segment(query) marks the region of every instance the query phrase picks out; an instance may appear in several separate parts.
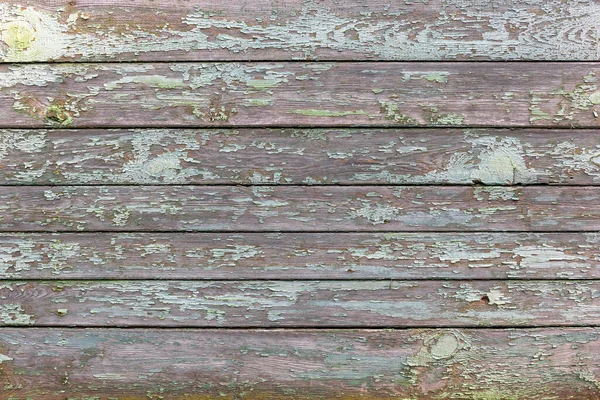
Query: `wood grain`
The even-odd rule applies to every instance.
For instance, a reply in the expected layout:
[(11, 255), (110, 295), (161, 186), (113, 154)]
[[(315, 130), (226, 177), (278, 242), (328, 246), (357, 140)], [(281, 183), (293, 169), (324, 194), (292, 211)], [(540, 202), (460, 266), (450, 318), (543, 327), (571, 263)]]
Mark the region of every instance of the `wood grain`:
[(470, 184), (478, 182), (490, 185), (530, 184), (594, 185), (600, 183), (600, 138), (595, 130), (551, 130), (529, 129), (519, 130), (487, 129), (330, 129), (205, 129), (51, 130), (0, 130), (0, 183), (4, 185), (125, 184), (304, 184), (312, 185), (331, 184), (357, 185), (366, 184)]
[(588, 127), (600, 127), (600, 91), (598, 85), (599, 64), (593, 63), (548, 63), (542, 69), (538, 63), (323, 63), (281, 62), (277, 63), (41, 64), (37, 65), (0, 65), (0, 107), (5, 111), (0, 116), (0, 127), (139, 127), (278, 126), (285, 127), (342, 126), (405, 126)]
[(270, 233), (264, 234), (242, 233), (223, 234), (213, 233), (115, 233), (64, 233), (60, 234), (0, 234), (0, 279), (280, 279), (484, 279), (600, 279), (600, 236), (596, 233), (556, 234), (510, 233), (397, 233), (379, 234), (357, 233)]
[(506, 60), (598, 60), (596, 16), (600, 10), (595, 2), (568, 2), (549, 0), (542, 3), (523, 0), (500, 1), (442, 0), (396, 2), (349, 0), (338, 2), (331, 0), (265, 0), (217, 2), (206, 0), (130, 1), (56, 0), (51, 2), (40, 0), (4, 1), (0, 10), (3, 47), (0, 56), (1, 61), (92, 60), (96, 61), (117, 60), (242, 60), (333, 59), (356, 60), (374, 59), (401, 60), (485, 59)]
[(600, 282), (593, 281), (340, 281), (160, 281), (7, 281), (0, 288), (0, 326), (48, 326), (211, 327), (454, 327), (477, 326), (493, 327), (522, 326), (596, 326), (600, 320)]
[(410, 231), (596, 231), (600, 229), (600, 194), (596, 187), (568, 187), (532, 186), (528, 187), (448, 186), (349, 186), (345, 187), (291, 186), (232, 187), (228, 186), (66, 186), (62, 187), (30, 186), (28, 187), (0, 187), (0, 231), (229, 231), (233, 232), (316, 231), (378, 231), (387, 232)]
[(544, 329), (478, 330), (468, 329), (372, 330), (257, 330), (247, 331), (199, 330), (33, 329), (5, 329), (0, 329), (0, 368), (4, 384), (0, 391), (6, 398), (52, 400), (65, 397), (73, 398), (164, 399), (181, 400), (185, 399), (242, 398), (253, 400), (280, 398), (298, 399), (386, 399), (398, 397), (422, 400), (436, 398), (477, 399), (600, 399), (597, 386), (600, 361), (599, 329)]

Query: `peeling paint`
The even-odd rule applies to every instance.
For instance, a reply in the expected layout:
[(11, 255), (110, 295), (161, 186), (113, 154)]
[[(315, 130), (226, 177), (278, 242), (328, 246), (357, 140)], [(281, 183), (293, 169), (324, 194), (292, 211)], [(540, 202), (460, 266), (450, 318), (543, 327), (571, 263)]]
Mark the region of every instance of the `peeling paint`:
[[(236, 10), (225, 4), (212, 10), (194, 9), (185, 6), (175, 11), (171, 10), (161, 25), (121, 22), (109, 29), (105, 26), (107, 17), (100, 13), (77, 12), (66, 15), (61, 12), (45, 12), (29, 7), (21, 7), (7, 3), (0, 10), (2, 40), (6, 47), (2, 55), (5, 61), (43, 61), (59, 59), (128, 59), (147, 58), (154, 53), (163, 53), (180, 60), (192, 59), (215, 52), (225, 58), (235, 57), (241, 59), (256, 57), (257, 52), (266, 51), (275, 56), (298, 59), (315, 58), (324, 59), (339, 57), (346, 59), (427, 60), (478, 58), (505, 60), (539, 59), (550, 60), (570, 59), (576, 53), (579, 59), (597, 60), (592, 33), (598, 6), (594, 4), (566, 4), (552, 2), (545, 7), (500, 4), (493, 6), (465, 2), (448, 4), (435, 1), (419, 8), (418, 18), (410, 20), (401, 17), (415, 13), (414, 4), (398, 5), (375, 12), (351, 12), (341, 7), (334, 7), (312, 0), (303, 2), (291, 13), (274, 7), (268, 19), (250, 10)], [(159, 6), (142, 14), (140, 21), (154, 21), (152, 11), (163, 12)], [(436, 83), (441, 80), (436, 74), (429, 78)], [(425, 72), (425, 78), (437, 72)], [(348, 6), (352, 10), (361, 8)]]
[(10, 326), (34, 325), (36, 317), (25, 312), (20, 304), (5, 303), (0, 305), (0, 322), (5, 325)]
[(525, 153), (522, 143), (516, 138), (506, 137), (485, 136), (473, 137), (467, 134), (464, 139), (471, 143), (473, 150), (453, 154), (450, 158), (444, 171), (435, 171), (426, 175), (422, 181), (440, 180), (446, 182), (497, 184), (525, 184), (535, 182), (543, 173), (527, 166), (524, 159)]

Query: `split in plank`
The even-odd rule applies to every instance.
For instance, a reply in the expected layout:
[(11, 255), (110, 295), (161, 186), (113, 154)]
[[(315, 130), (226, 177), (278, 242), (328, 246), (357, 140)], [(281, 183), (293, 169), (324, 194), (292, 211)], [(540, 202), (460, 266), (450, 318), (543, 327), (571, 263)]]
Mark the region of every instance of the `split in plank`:
[(438, 0), (402, 2), (346, 0), (342, 3), (331, 0), (259, 0), (247, 1), (171, 0), (166, 1), (138, 0), (124, 2), (113, 0), (94, 1), (90, 0), (69, 1), (11, 0), (0, 5), (0, 15), (3, 45), (0, 60), (10, 62), (59, 60), (63, 61), (150, 60), (286, 60), (290, 59), (347, 60), (383, 59), (388, 60), (444, 60), (448, 59), (511, 60), (598, 60), (596, 36), (599, 5), (594, 2), (549, 0), (542, 2), (519, 0), (504, 1)]
[(282, 62), (276, 63), (40, 64), (39, 65), (0, 65), (0, 107), (5, 111), (0, 116), (0, 127), (117, 127), (302, 126), (402, 126), (589, 127), (600, 127), (600, 92), (598, 84), (600, 63), (550, 63), (541, 68), (537, 63), (327, 63)]
[(163, 396), (172, 400), (225, 398), (266, 399), (373, 399), (406, 398), (424, 400), (435, 398), (480, 399), (600, 399), (596, 377), (600, 363), (600, 330), (591, 328), (523, 329), (317, 330), (242, 330), (70, 329), (26, 329), (0, 328), (0, 355), (3, 384), (2, 392), (8, 398), (50, 400), (66, 397), (79, 398), (159, 399)]
[(305, 281), (116, 281), (6, 281), (0, 288), (0, 324), (4, 326), (52, 326), (207, 327), (286, 327), (290, 328), (311, 327), (467, 327), (596, 326), (600, 320), (600, 282), (594, 281)]
[(463, 129), (230, 129), (226, 130), (154, 129), (108, 130), (0, 130), (0, 183), (4, 185), (87, 184), (305, 184), (310, 185), (333, 184), (355, 185), (366, 184), (462, 184), (483, 183), (489, 185), (528, 184), (561, 184), (592, 185), (600, 183), (600, 137), (595, 130), (538, 130)]
[(229, 231), (234, 232), (317, 231), (375, 231), (388, 232), (411, 231), (600, 231), (600, 193), (597, 187), (535, 186), (524, 187), (454, 186), (343, 186), (262, 186), (246, 187), (212, 186), (80, 186), (50, 187), (44, 186), (0, 186), (0, 231)]
[(228, 233), (63, 233), (59, 234), (0, 234), (0, 279), (272, 279), (276, 280), (295, 279), (519, 279), (600, 279), (600, 235), (596, 233), (554, 234), (518, 233), (396, 233), (380, 234), (358, 233)]

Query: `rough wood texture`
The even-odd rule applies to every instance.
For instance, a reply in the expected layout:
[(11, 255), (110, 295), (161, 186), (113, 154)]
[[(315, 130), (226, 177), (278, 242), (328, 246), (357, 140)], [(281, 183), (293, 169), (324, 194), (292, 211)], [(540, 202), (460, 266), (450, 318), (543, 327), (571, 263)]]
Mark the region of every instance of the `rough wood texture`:
[(2, 61), (91, 60), (130, 60), (317, 59), (321, 60), (342, 59), (349, 60), (372, 59), (403, 60), (482, 59), (511, 60), (598, 60), (597, 18), (600, 8), (595, 2), (550, 0), (545, 2), (522, 0), (499, 1), (453, 0), (408, 1), (401, 2), (348, 0), (341, 2), (330, 0), (259, 0), (247, 1), (171, 0), (166, 1), (138, 0), (125, 2), (112, 0), (84, 0), (70, 1), (15, 0), (3, 2), (0, 9), (3, 48), (0, 55)]
[(106, 398), (124, 400), (170, 399), (174, 400), (243, 399), (383, 399), (396, 398), (421, 400), (450, 398), (487, 400), (556, 399), (599, 400), (598, 379), (600, 360), (599, 329), (570, 329), (484, 330), (460, 329), (386, 331), (364, 330), (301, 330), (247, 331), (199, 330), (31, 329), (0, 329), (0, 355), (3, 383), (0, 393), (11, 399), (33, 398), (38, 400)]
[(286, 279), (505, 279), (600, 279), (600, 237), (597, 233), (555, 234), (507, 233), (503, 234), (427, 233), (400, 233), (378, 234), (355, 233), (215, 234), (103, 233), (60, 234), (0, 234), (0, 279)]
[(377, 187), (369, 186), (328, 187), (310, 186), (301, 187), (279, 186), (241, 187), (219, 186), (127, 186), (63, 187), (29, 186), (29, 187), (0, 187), (0, 231), (239, 231), (383, 231), (387, 232), (404, 231), (596, 231), (600, 229), (600, 194), (596, 187), (566, 187), (410, 186)]
[(479, 182), (490, 185), (523, 184), (563, 184), (592, 185), (600, 183), (600, 137), (595, 130), (557, 130), (439, 129), (265, 129), (199, 130), (177, 129), (100, 130), (0, 130), (0, 183), (12, 185), (31, 184), (283, 184), (348, 184), (469, 184)]
[(599, 64), (563, 63), (545, 64), (542, 69), (538, 63), (326, 63), (281, 63), (225, 63), (91, 64), (1, 65), (0, 73), (0, 127), (157, 127), (182, 126), (191, 127), (214, 126), (339, 126), (362, 125), (401, 126), (600, 127), (600, 91), (598, 85)]
[[(600, 137), (595, 129), (600, 128), (600, 64), (573, 61), (600, 61), (598, 26), (599, 5), (592, 1), (478, 0), (266, 0), (244, 1), (172, 0), (12, 0), (0, 2), (0, 303), (0, 400), (75, 400), (342, 399), (600, 400)], [(563, 63), (482, 63), (478, 60), (568, 61)]]
[(600, 282), (592, 281), (363, 281), (61, 281), (36, 281), (20, 282), (8, 281), (0, 286), (0, 326), (120, 326), (265, 327), (450, 327), (473, 326), (497, 327), (514, 326), (598, 326), (600, 319)]

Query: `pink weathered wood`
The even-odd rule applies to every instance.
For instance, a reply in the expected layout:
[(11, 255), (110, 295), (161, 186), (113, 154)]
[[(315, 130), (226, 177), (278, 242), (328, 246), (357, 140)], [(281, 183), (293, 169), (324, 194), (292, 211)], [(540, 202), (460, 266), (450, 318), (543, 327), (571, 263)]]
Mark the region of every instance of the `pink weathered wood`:
[(292, 126), (396, 126), (600, 127), (600, 93), (598, 82), (599, 65), (594, 63), (548, 63), (542, 69), (538, 63), (384, 63), (336, 63), (272, 62), (268, 63), (221, 63), (77, 64), (1, 65), (0, 73), (0, 127), (123, 127)]
[(471, 184), (475, 182), (498, 185), (515, 184), (558, 184), (594, 185), (600, 182), (600, 137), (595, 130), (564, 130), (436, 129), (269, 129), (201, 130), (179, 129), (85, 130), (1, 130), (0, 135), (0, 183), (5, 185), (38, 184), (222, 184), (342, 184), (349, 185), (372, 184)]
[(202, 186), (130, 186), (62, 187), (30, 186), (30, 187), (0, 187), (0, 231), (303, 231), (525, 231), (595, 231), (600, 229), (600, 193), (596, 187), (569, 187), (403, 186), (388, 187), (372, 186), (329, 187), (267, 186), (258, 187)]
[(330, 0), (257, 0), (249, 1), (171, 0), (136, 0), (130, 1), (98, 0), (10, 0), (3, 2), (0, 13), (3, 24), (3, 45), (0, 53), (2, 61), (93, 60), (189, 60), (342, 59), (351, 61), (365, 59), (413, 60), (474, 59), (520, 60), (598, 60), (595, 16), (600, 11), (596, 2), (566, 2), (558, 0), (547, 0), (542, 3), (524, 0), (499, 1), (439, 0), (404, 2), (346, 0), (342, 2)]
[(592, 281), (399, 281), (393, 280), (359, 281), (136, 281), (115, 280), (111, 281), (9, 281), (0, 287), (0, 296), (3, 304), (0, 310), (0, 323), (4, 326), (58, 326), (216, 327), (448, 327), (590, 326), (598, 326), (600, 319), (600, 282)]
[(459, 279), (600, 279), (600, 237), (597, 233), (553, 234), (519, 233), (390, 233), (386, 234), (352, 233), (235, 233), (228, 234), (207, 233), (64, 233), (60, 234), (0, 234), (0, 279), (277, 279)]
[(597, 384), (600, 361), (599, 329), (582, 328), (564, 329), (485, 329), (353, 330), (253, 330), (61, 329), (0, 329), (0, 351), (3, 386), (0, 390), (5, 398), (52, 400), (65, 398), (90, 398), (204, 400), (224, 397), (257, 400), (280, 398), (293, 399), (373, 399), (408, 398), (422, 400), (437, 398), (481, 399), (600, 399)]
[[(431, 0), (425, 2), (270, 0), (216, 2), (204, 0), (67, 1), (13, 0), (0, 3), (0, 84), (0, 144), (0, 268), (0, 399), (251, 399), (570, 399), (600, 399), (600, 281), (599, 254), (600, 206), (600, 139), (593, 129), (600, 127), (600, 63), (381, 62), (411, 60), (599, 60), (597, 38), (599, 5), (592, 2)], [(107, 61), (115, 63), (17, 64), (42, 61)], [(430, 186), (444, 184), (470, 185), (474, 183), (509, 186)], [(561, 187), (514, 187), (550, 183)]]

